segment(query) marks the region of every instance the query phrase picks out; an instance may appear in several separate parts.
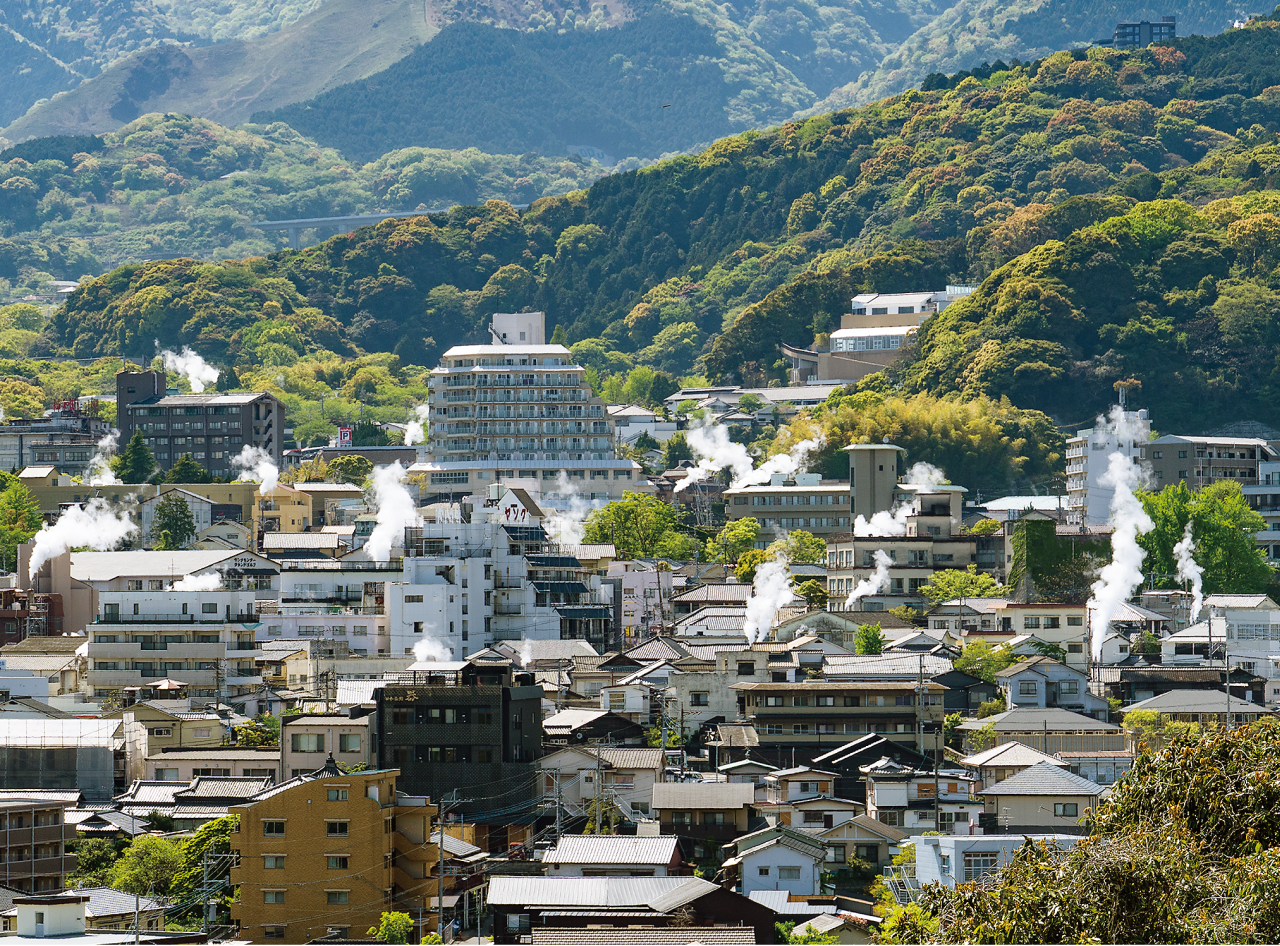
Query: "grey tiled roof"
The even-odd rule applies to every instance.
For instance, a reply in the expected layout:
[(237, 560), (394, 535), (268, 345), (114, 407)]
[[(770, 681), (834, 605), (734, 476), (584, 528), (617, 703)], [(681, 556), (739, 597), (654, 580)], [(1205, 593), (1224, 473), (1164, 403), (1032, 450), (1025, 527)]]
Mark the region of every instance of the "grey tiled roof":
[(1024, 769), (1011, 777), (984, 789), (982, 795), (1028, 795), (1032, 796), (1065, 795), (1098, 796), (1104, 787), (1083, 777), (1075, 775), (1047, 762), (1042, 762)]

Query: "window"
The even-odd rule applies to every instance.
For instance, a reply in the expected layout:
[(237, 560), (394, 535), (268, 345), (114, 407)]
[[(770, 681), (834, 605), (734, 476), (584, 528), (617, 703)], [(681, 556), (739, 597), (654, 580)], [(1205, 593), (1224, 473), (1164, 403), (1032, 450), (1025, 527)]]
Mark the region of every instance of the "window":
[(347, 870), (349, 863), (349, 857), (345, 855), (331, 855), (326, 858), (327, 864), (327, 869), (332, 870)]
[(361, 751), (361, 739), (359, 733), (352, 733), (348, 734), (339, 734), (339, 752), (357, 752)]
[(1054, 817), (1066, 817), (1073, 818), (1078, 817), (1078, 803), (1054, 803)]
[(971, 882), (986, 876), (998, 870), (998, 854), (994, 852), (965, 852), (964, 857), (964, 882)]
[(284, 869), (285, 865), (285, 857), (282, 855), (266, 855), (264, 858), (264, 869)]
[(327, 801), (348, 801), (348, 790), (344, 788), (331, 788), (327, 790)]
[(683, 811), (685, 812), (672, 812), (672, 824), (678, 824), (689, 825), (693, 824), (693, 817), (691, 812)]
[(281, 890), (263, 890), (264, 903), (269, 904), (283, 904), (285, 901), (285, 891)]
[(1040, 626), (1040, 618), (1037, 616), (1024, 616), (1023, 627), (1029, 629), (1038, 629)]
[(1067, 626), (1082, 626), (1083, 622), (1083, 616), (1067, 616)]
[(784, 698), (780, 696), (765, 696), (765, 705), (772, 707), (779, 707), (784, 705)]
[(755, 674), (755, 664), (752, 662), (739, 662), (737, 665), (737, 676), (750, 676)]
[(722, 825), (725, 823), (724, 812), (704, 812), (703, 817), (703, 825)]
[[(1081, 654), (1083, 651), (1083, 643), (1067, 643), (1067, 654)], [(1122, 648), (1122, 652), (1128, 648)]]
[(800, 881), (801, 873), (801, 868), (797, 866), (779, 866), (778, 871), (779, 880), (785, 881), (790, 880)]
[(264, 836), (272, 836), (279, 837), (285, 835), (285, 820), (264, 820), (262, 823)]
[(306, 752), (310, 753), (323, 751), (323, 734), (312, 734), (296, 733), (291, 735), (291, 749), (295, 752)]
[(709, 692), (692, 692), (690, 695), (690, 705), (704, 707), (709, 705)]
[(1019, 695), (1024, 696), (1035, 696), (1037, 693), (1037, 681), (1019, 681)]
[(827, 845), (826, 862), (837, 864), (844, 866), (846, 861), (846, 845), (841, 844), (837, 845)]
[(285, 927), (266, 927), (264, 930), (264, 939), (283, 940), (285, 937)]
[(1044, 619), (1044, 627), (1047, 629), (1056, 629), (1060, 628), (1060, 617), (1056, 616), (1049, 616)]
[(345, 821), (326, 821), (326, 832), (329, 837), (347, 837), (349, 830), (349, 822)]
[(1059, 687), (1060, 695), (1078, 695), (1078, 681), (1074, 680), (1066, 680), (1059, 683)]
[(763, 866), (758, 868), (758, 876), (766, 877), (770, 875), (770, 868), (767, 866)]
[(134, 591), (139, 591), (143, 590), (143, 581), (140, 579), (127, 579), (127, 590)]
[(404, 603), (423, 603), (423, 595), (419, 594), (415, 594), (413, 595), (404, 595)]
[(155, 771), (155, 779), (159, 781), (179, 781), (178, 768), (157, 768)]
[(328, 905), (346, 905), (349, 901), (349, 891), (343, 890), (326, 891), (327, 899)]
[(945, 875), (949, 875), (951, 868), (951, 860), (950, 855), (940, 855), (940, 872)]
[(148, 729), (149, 736), (160, 738), (167, 738), (172, 736), (172, 729), (168, 727), (157, 727)]

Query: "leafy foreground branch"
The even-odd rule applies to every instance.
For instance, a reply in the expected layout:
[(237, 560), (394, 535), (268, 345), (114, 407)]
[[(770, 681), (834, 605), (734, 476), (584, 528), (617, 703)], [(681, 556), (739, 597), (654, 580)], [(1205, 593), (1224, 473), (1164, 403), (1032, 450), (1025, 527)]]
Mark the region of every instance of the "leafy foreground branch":
[(1280, 722), (1268, 719), (1227, 732), (1219, 730), (1178, 738), (1156, 755), (1144, 750), (1129, 773), (1089, 819), (1090, 835), (1068, 853), (1043, 843), (1026, 843), (1007, 868), (985, 885), (963, 884), (952, 890), (929, 884), (917, 904), (892, 910), (880, 933), (881, 942), (1082, 943), (1263, 943), (1280, 941), (1280, 728)]

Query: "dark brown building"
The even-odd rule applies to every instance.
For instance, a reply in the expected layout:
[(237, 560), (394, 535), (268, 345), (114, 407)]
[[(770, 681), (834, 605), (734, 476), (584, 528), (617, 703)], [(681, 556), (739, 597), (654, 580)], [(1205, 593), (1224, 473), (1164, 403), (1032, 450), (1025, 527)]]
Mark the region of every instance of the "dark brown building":
[(76, 839), (76, 828), (65, 821), (64, 808), (72, 805), (70, 801), (51, 798), (44, 799), (36, 797), (26, 800), (0, 800), (0, 884), (29, 893), (62, 890), (65, 886), (66, 876), (76, 869), (77, 857), (67, 851), (66, 844)]
[(281, 466), (284, 440), (285, 412), (283, 404), (270, 393), (167, 394), (165, 374), (155, 371), (122, 371), (117, 376), (117, 426), (121, 432), (121, 448), (137, 433), (141, 431), (161, 470), (168, 470), (184, 454), (191, 454), (194, 460), (215, 476), (234, 479), (241, 472), (230, 464), (246, 445), (263, 449), (277, 467)]

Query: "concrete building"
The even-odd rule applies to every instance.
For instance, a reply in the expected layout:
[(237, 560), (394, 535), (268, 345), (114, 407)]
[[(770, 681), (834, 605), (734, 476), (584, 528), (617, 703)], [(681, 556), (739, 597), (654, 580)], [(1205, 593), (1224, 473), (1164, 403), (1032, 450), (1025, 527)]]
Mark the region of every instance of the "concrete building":
[(1057, 707), (1104, 720), (1109, 712), (1109, 703), (1089, 691), (1087, 674), (1083, 671), (1067, 665), (1047, 656), (1035, 656), (1012, 665), (997, 673), (997, 681), (1004, 696), (1005, 705), (1010, 708), (1034, 707), (1038, 708)]
[(984, 821), (1004, 832), (1023, 832), (1029, 829), (1051, 829), (1064, 833), (1085, 833), (1079, 822), (1088, 809), (1096, 805), (1105, 787), (1048, 762), (1041, 762), (983, 789), (987, 817)]
[(281, 765), (285, 778), (294, 778), (323, 767), (326, 758), (331, 758), (345, 766), (357, 766), (374, 767), (376, 762), (376, 730), (372, 725), (377, 718), (371, 715), (355, 716), (344, 713), (321, 714), (310, 713), (288, 716), (283, 719), (281, 730)]
[(211, 526), (213, 522), (213, 503), (206, 498), (180, 488), (147, 499), (139, 503), (139, 535), (144, 543), (151, 545), (159, 543), (161, 537), (153, 532), (153, 522), (157, 505), (170, 493), (176, 493), (186, 504), (190, 510), (197, 535)]
[(1101, 479), (1107, 468), (1111, 454), (1118, 451), (1135, 463), (1142, 463), (1145, 459), (1150, 433), (1150, 422), (1147, 410), (1123, 411), (1123, 422), (1138, 432), (1138, 437), (1122, 443), (1111, 426), (1101, 426), (1078, 430), (1075, 436), (1067, 439), (1067, 524), (1072, 525), (1104, 525), (1110, 520), (1110, 503), (1114, 489), (1101, 483)]
[(239, 830), (231, 835), (231, 850), (239, 856), (230, 881), (240, 889), (231, 917), (239, 923), (239, 937), (249, 942), (308, 942), (336, 931), (342, 937), (358, 937), (379, 924), (383, 910), (400, 909), (415, 919), (415, 938), (434, 927), (428, 908), (436, 887), (429, 868), (439, 857), (431, 840), (431, 821), (438, 810), (424, 798), (397, 794), (399, 773), (394, 769), (344, 773), (331, 761), (323, 768), (264, 790), (230, 811), (239, 818)]
[(246, 445), (261, 449), (278, 468), (282, 462), (285, 419), (284, 405), (270, 393), (212, 394), (168, 394), (164, 372), (126, 370), (117, 374), (117, 427), (121, 430), (120, 442), (123, 447), (136, 432), (141, 432), (161, 471), (166, 471), (185, 454), (190, 454), (196, 462), (216, 476), (235, 479), (239, 471), (229, 463)]
[(65, 888), (67, 875), (76, 871), (77, 856), (68, 850), (67, 843), (76, 841), (76, 826), (67, 823), (65, 812), (73, 803), (56, 797), (40, 798), (37, 792), (30, 799), (0, 801), (0, 849), (6, 852), (0, 863), (0, 885), (28, 893), (59, 891)]
[(651, 813), (654, 785), (660, 782), (663, 767), (662, 750), (657, 748), (626, 748), (599, 746), (572, 746), (551, 751), (539, 760), (539, 767), (546, 777), (544, 801), (550, 804), (558, 796), (561, 805), (572, 814), (583, 813), (598, 793), (616, 802), (619, 807), (645, 817)]
[(1237, 438), (1166, 435), (1147, 442), (1146, 457), (1151, 472), (1153, 489), (1182, 482), (1195, 491), (1222, 479), (1235, 482), (1244, 487), (1258, 486), (1264, 477), (1259, 475), (1264, 463), (1276, 464), (1280, 454), (1264, 440), (1256, 438)]
[(1162, 44), (1177, 38), (1176, 15), (1164, 15), (1160, 22), (1144, 21), (1117, 24), (1113, 32), (1111, 46), (1117, 49), (1143, 49), (1153, 44)]
[(775, 474), (768, 485), (731, 488), (724, 491), (727, 517), (731, 522), (743, 518), (754, 518), (760, 523), (761, 532), (755, 547), (763, 549), (792, 530), (803, 530), (818, 536), (831, 535), (849, 530), (849, 485), (843, 481), (821, 480), (818, 474), (800, 473), (791, 478), (781, 474)]
[(915, 879), (919, 884), (938, 883), (953, 889), (958, 883), (975, 883), (998, 871), (1009, 864), (1017, 850), (1028, 840), (1039, 842), (1045, 841), (1064, 849), (1072, 848), (1079, 840), (1079, 835), (1059, 834), (1038, 834), (1025, 838), (1019, 835), (988, 835), (974, 836), (914, 836), (910, 838), (916, 853)]
[(280, 748), (275, 746), (246, 748), (212, 746), (196, 748), (168, 749), (147, 757), (145, 780), (157, 782), (176, 782), (188, 784), (197, 777), (258, 779), (269, 778), (278, 785), (282, 780), (280, 770)]
[[(0, 427), (0, 470), (16, 472), (30, 465), (51, 465), (68, 474), (83, 473), (95, 452), (97, 441), (110, 432), (111, 424), (99, 416), (93, 408), (66, 405), (47, 416), (25, 420), (15, 419)], [(73, 460), (65, 454), (71, 450), (77, 455)], [(78, 456), (86, 452), (88, 456), (81, 460)]]
[(780, 824), (776, 824), (758, 831), (738, 837), (725, 846), (728, 856), (722, 864), (726, 877), (738, 892), (751, 897), (752, 892), (781, 890), (795, 896), (809, 896), (819, 893), (826, 850), (823, 842), (803, 832)]
[(615, 457), (615, 422), (586, 384), (584, 368), (576, 364), (565, 346), (543, 344), (543, 313), (494, 314), (490, 327), (493, 345), (456, 346), (446, 351), (430, 378), (430, 435), (426, 461), (410, 467), (412, 472), (424, 475), (423, 499), (429, 502), (452, 501), (501, 481), (514, 482), (537, 497), (556, 486), (558, 477), (589, 501), (607, 502), (638, 486), (641, 470), (636, 462)]
[(924, 769), (898, 763), (887, 758), (883, 758), (861, 769), (866, 778), (867, 816), (884, 824), (910, 831), (937, 830), (948, 833), (967, 834), (982, 810), (982, 802), (974, 797), (972, 776), (964, 769)]

